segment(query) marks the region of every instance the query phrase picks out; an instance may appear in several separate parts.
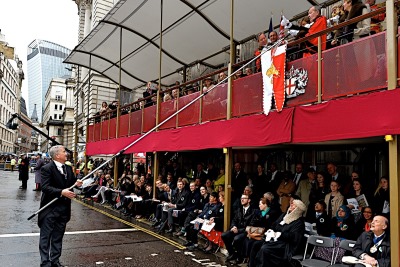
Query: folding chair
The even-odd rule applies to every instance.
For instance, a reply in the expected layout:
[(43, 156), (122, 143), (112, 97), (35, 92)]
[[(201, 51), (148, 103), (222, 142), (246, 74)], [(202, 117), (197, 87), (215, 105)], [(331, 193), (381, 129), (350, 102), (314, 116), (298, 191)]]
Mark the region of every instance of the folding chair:
[[(334, 250), (335, 246), (334, 245), (334, 239), (330, 238), (331, 237), (326, 237), (314, 235), (310, 235), (307, 240), (307, 241), (304, 253), (303, 260), (300, 262), (301, 266), (312, 267), (327, 267), (333, 264), (334, 256), (335, 255)], [(319, 247), (332, 248), (333, 250), (332, 257), (330, 262), (325, 260), (319, 259), (313, 259), (314, 252), (317, 247)], [(314, 246), (309, 257), (310, 258), (306, 258), (307, 249), (309, 244)]]
[(333, 267), (348, 267), (349, 265), (342, 263), (336, 263), (340, 248), (341, 249), (343, 249), (347, 251), (352, 251), (356, 243), (356, 241), (350, 240), (341, 240), (339, 245), (337, 248), (337, 249), (334, 261)]

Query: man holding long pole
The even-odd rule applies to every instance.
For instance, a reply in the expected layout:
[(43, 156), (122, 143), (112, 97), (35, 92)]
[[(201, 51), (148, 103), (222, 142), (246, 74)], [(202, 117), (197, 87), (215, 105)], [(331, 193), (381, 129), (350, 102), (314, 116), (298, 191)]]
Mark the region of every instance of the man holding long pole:
[(39, 214), (38, 223), (40, 230), (39, 249), (41, 257), (41, 267), (57, 267), (62, 266), (59, 261), (62, 249), (62, 241), (67, 223), (70, 219), (71, 211), (71, 199), (76, 195), (69, 189), (75, 186), (82, 186), (82, 180), (77, 180), (71, 167), (64, 164), (67, 160), (67, 153), (64, 146), (58, 145), (50, 148), (49, 154), (52, 159), (50, 163), (42, 167), (41, 171), (42, 181), (42, 193), (40, 207), (44, 206), (54, 199), (57, 198), (49, 207), (45, 209)]

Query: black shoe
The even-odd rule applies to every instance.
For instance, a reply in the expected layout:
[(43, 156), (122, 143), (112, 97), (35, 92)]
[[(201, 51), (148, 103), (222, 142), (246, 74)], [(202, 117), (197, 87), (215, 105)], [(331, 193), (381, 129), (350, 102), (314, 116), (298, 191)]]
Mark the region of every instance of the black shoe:
[(235, 254), (231, 254), (225, 259), (228, 261), (234, 260), (236, 258)]
[(63, 265), (58, 262), (59, 263), (52, 263), (52, 265), (50, 266), (55, 267), (64, 267), (64, 265)]
[(189, 241), (184, 244), (183, 245), (183, 246), (188, 247), (189, 246), (193, 246), (194, 244), (190, 241)]

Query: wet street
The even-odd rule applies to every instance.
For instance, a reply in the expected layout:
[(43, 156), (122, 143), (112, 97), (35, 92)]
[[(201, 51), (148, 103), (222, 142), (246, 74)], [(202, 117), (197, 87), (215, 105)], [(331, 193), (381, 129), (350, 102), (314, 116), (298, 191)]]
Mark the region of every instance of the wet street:
[[(77, 200), (72, 203), (72, 219), (67, 225), (66, 235), (64, 237), (62, 255), (59, 262), (68, 267), (77, 266), (143, 266), (147, 267), (158, 266), (162, 267), (177, 266), (223, 266), (223, 254), (205, 254), (199, 250), (191, 252), (184, 249), (182, 245), (185, 241), (167, 234), (161, 235), (154, 233), (148, 223), (124, 217), (112, 209), (98, 204), (92, 205)], [(40, 192), (31, 191), (34, 189), (34, 175), (30, 174), (27, 191), (19, 189), (18, 172), (0, 171), (0, 179), (1, 183), (0, 192), (1, 204), (0, 217), (0, 266), (40, 266), (40, 256), (38, 251), (39, 235), (39, 229), (37, 225), (37, 216), (28, 222), (27, 218), (39, 208)]]

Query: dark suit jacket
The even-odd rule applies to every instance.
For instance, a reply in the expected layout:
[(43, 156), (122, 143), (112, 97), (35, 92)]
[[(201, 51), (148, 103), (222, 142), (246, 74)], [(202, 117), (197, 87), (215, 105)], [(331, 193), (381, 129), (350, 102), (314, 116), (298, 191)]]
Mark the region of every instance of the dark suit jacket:
[(70, 218), (70, 212), (71, 200), (67, 198), (61, 196), (62, 190), (67, 188), (73, 185), (76, 181), (76, 177), (74, 176), (72, 168), (66, 164), (67, 178), (58, 170), (56, 164), (52, 161), (48, 164), (47, 164), (41, 168), (42, 186), (42, 191), (40, 207), (44, 206), (55, 198), (60, 198), (46, 209), (39, 213), (38, 224), (40, 228), (43, 218), (48, 214), (53, 211), (54, 208), (60, 205), (66, 205), (68, 208), (68, 222)]
[(235, 212), (235, 216), (231, 224), (231, 228), (235, 226), (237, 227), (239, 233), (244, 233), (246, 227), (251, 225), (251, 221), (253, 220), (255, 209), (253, 209), (250, 205), (245, 215), (243, 215), (243, 206), (242, 206)]

